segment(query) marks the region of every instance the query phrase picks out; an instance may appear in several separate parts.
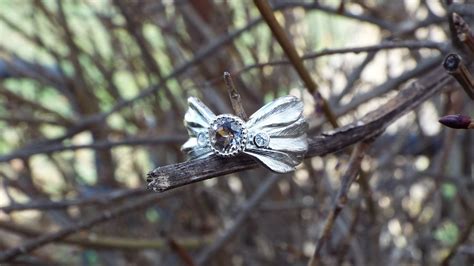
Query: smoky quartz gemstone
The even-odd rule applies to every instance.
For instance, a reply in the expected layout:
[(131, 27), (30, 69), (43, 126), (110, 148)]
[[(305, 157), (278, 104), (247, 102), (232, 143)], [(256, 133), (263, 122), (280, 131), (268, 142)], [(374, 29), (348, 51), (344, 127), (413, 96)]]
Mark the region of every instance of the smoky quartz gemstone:
[(211, 124), (209, 131), (210, 141), (211, 146), (215, 152), (219, 155), (226, 156), (235, 155), (240, 152), (244, 149), (247, 138), (247, 130), (245, 129), (243, 121), (237, 117), (229, 115), (221, 115), (216, 118)]

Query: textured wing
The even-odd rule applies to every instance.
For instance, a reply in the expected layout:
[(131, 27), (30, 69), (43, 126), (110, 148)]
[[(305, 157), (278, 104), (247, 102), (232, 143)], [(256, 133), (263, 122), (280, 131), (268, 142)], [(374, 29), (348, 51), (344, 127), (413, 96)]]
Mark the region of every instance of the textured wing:
[(193, 97), (188, 97), (188, 103), (189, 107), (184, 117), (184, 123), (188, 131), (189, 137), (190, 137), (188, 141), (182, 145), (181, 150), (187, 153), (189, 157), (194, 158), (198, 158), (206, 155), (212, 152), (208, 145), (199, 145), (198, 140), (199, 134), (205, 134), (206, 137), (208, 133), (207, 131), (210, 123), (216, 116), (212, 111), (197, 98)]
[[(293, 171), (296, 165), (298, 165), (303, 159), (308, 147), (306, 136), (308, 125), (303, 116), (303, 102), (294, 96), (286, 96), (277, 99), (264, 106), (252, 115), (246, 125), (249, 132), (250, 140), (244, 152), (245, 153), (252, 156), (261, 162), (273, 171), (283, 173)], [(265, 147), (258, 147), (253, 141), (253, 137), (259, 133), (264, 133), (269, 137), (269, 141)]]

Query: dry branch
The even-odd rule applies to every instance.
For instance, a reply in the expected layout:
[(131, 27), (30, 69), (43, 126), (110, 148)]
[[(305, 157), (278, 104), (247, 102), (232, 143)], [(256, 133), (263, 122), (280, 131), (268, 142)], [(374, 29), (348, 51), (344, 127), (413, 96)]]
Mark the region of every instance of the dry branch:
[[(403, 90), (395, 97), (385, 104), (384, 108), (380, 108), (368, 114), (358, 121), (345, 126), (333, 131), (324, 133), (319, 136), (309, 137), (309, 148), (306, 157), (322, 156), (340, 150), (358, 142), (369, 139), (383, 132), (386, 127), (401, 116), (412, 110), (433, 95), (437, 93), (447, 84), (453, 80), (444, 71), (440, 66), (427, 75), (412, 84)], [(190, 161), (159, 167), (148, 173), (147, 180), (149, 189), (161, 192), (214, 177), (258, 167), (257, 163), (249, 157), (241, 156), (236, 157), (231, 160), (214, 156), (208, 158)]]
[(198, 265), (207, 265), (208, 261), (222, 248), (224, 247), (226, 243), (232, 239), (242, 226), (249, 216), (259, 205), (259, 204), (264, 198), (275, 184), (280, 180), (283, 175), (271, 174), (259, 185), (257, 189), (244, 205), (243, 205), (241, 210), (230, 226), (224, 230), (224, 231), (211, 245), (201, 252), (196, 261), (197, 261)]
[[(91, 233), (92, 234), (77, 235), (71, 236), (58, 241), (63, 244), (82, 246), (86, 248), (109, 249), (134, 250), (153, 249), (163, 249), (167, 247), (166, 239), (161, 238), (151, 239), (129, 238), (104, 236)], [(37, 237), (45, 233), (38, 228), (33, 228), (29, 225), (27, 226), (8, 222), (0, 221), (0, 228), (8, 231), (9, 232), (30, 237)], [(197, 249), (206, 244), (208, 244), (212, 241), (212, 237), (206, 236), (202, 237), (191, 237), (175, 239), (180, 245), (192, 250)]]
[(348, 200), (347, 194), (349, 191), (350, 187), (356, 178), (359, 172), (361, 163), (365, 155), (366, 151), (369, 147), (373, 139), (369, 139), (369, 140), (358, 143), (353, 151), (345, 173), (342, 177), (341, 184), (336, 196), (333, 206), (328, 215), (320, 238), (318, 239), (315, 250), (312, 256), (309, 261), (308, 266), (315, 266), (319, 264), (320, 254), (321, 250), (323, 246), (330, 236), (335, 222), (338, 216), (346, 204)]
[[(288, 37), (285, 32), (276, 19), (270, 6), (266, 0), (254, 0), (255, 5), (256, 5), (270, 29), (282, 48), (288, 58), (298, 74), (304, 83), (308, 91), (313, 95), (318, 95), (318, 87), (306, 68), (303, 63), (302, 59)], [(337, 120), (333, 112), (324, 98), (320, 97), (319, 98), (320, 103), (325, 116), (334, 128), (337, 128), (338, 126)]]
[(100, 215), (82, 221), (78, 223), (64, 228), (52, 233), (45, 234), (27, 241), (24, 243), (16, 247), (8, 249), (0, 253), (0, 262), (4, 262), (12, 260), (21, 255), (26, 254), (49, 243), (63, 239), (70, 235), (89, 228), (117, 217), (128, 214), (133, 211), (136, 211), (160, 200), (165, 195), (155, 194), (147, 195), (134, 201), (128, 202), (117, 208), (110, 210), (109, 209), (102, 211)]

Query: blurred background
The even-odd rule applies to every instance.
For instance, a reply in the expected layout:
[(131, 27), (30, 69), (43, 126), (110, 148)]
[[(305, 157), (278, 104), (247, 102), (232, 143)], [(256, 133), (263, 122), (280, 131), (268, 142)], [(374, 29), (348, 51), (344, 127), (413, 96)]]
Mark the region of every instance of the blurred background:
[[(20, 264), (111, 265), (306, 265), (313, 252), (337, 193), (350, 153), (343, 152), (307, 159), (295, 172), (264, 183), (270, 172), (262, 168), (221, 176), (161, 194), (141, 204), (152, 192), (146, 191), (146, 174), (154, 168), (187, 160), (179, 148), (188, 137), (182, 122), (188, 96), (197, 96), (216, 113), (233, 113), (222, 77), (224, 71), (230, 71), (248, 115), (276, 97), (290, 94), (303, 98), (312, 137), (332, 129), (319, 110), (318, 98), (308, 92), (252, 1), (171, 0), (167, 1), (84, 0), (40, 1), (0, 0), (0, 252), (21, 245), (30, 239), (88, 221), (100, 220), (65, 238), (50, 242), (12, 260)], [(458, 86), (433, 97), (395, 122), (373, 143), (361, 165), (365, 175), (351, 186), (346, 205), (335, 222), (333, 230), (321, 252), (321, 263), (331, 265), (437, 265), (452, 253), (452, 265), (474, 265), (474, 248), (472, 232), (473, 160), (474, 146), (473, 131), (442, 128), (438, 121), (441, 116), (457, 113), (473, 115), (473, 104)], [(403, 87), (441, 64), (444, 55), (451, 50), (451, 36), (447, 16), (450, 7), (465, 13), (464, 20), (473, 19), (474, 6), (446, 0), (358, 0), (284, 1), (271, 1), (276, 17), (300, 55), (305, 55), (305, 65), (342, 126), (356, 121), (369, 112), (380, 108)], [(118, 208), (128, 210), (110, 218), (107, 213)], [(399, 44), (385, 49), (386, 43)], [(362, 47), (356, 54), (352, 48)]]

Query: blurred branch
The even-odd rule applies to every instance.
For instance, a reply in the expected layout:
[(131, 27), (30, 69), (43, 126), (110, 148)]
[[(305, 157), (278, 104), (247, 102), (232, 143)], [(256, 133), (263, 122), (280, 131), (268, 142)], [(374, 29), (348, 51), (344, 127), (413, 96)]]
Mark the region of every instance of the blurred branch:
[(179, 243), (174, 239), (170, 237), (169, 237), (167, 242), (171, 249), (175, 251), (175, 252), (180, 258), (184, 265), (189, 266), (195, 266), (196, 264), (191, 256), (187, 250)]
[[(416, 107), (430, 97), (438, 92), (447, 84), (453, 80), (439, 67), (428, 75), (413, 83), (401, 92), (395, 97), (385, 104), (384, 108), (380, 108), (368, 114), (358, 121), (345, 126), (333, 131), (324, 133), (320, 136), (308, 137), (309, 147), (306, 157), (322, 156), (342, 149), (358, 142), (369, 139), (383, 132), (386, 127), (399, 117)], [(250, 158), (243, 156), (236, 157), (230, 160), (213, 156), (209, 158), (195, 160), (159, 167), (148, 173), (147, 179), (149, 188), (155, 191), (164, 191), (210, 178), (257, 167), (259, 165)]]
[(30, 149), (32, 147), (37, 147), (62, 141), (90, 128), (92, 125), (100, 123), (114, 113), (152, 95), (158, 91), (169, 81), (181, 75), (199, 63), (204, 59), (213, 55), (217, 49), (226, 45), (245, 32), (257, 25), (261, 21), (261, 17), (251, 21), (243, 27), (221, 37), (215, 40), (205, 47), (196, 52), (190, 60), (174, 69), (170, 74), (165, 77), (157, 84), (149, 87), (143, 90), (137, 95), (129, 99), (125, 99), (116, 103), (114, 106), (107, 111), (89, 116), (78, 122), (76, 126), (71, 128), (63, 135), (55, 138), (39, 140), (26, 146), (19, 150), (19, 152)]
[(377, 54), (376, 50), (371, 52), (368, 52), (364, 59), (347, 77), (347, 81), (344, 87), (341, 92), (329, 99), (330, 104), (333, 106), (339, 105), (340, 100), (345, 96), (357, 88), (356, 84), (361, 78), (363, 72), (371, 62), (373, 62)]
[[(306, 68), (305, 67), (302, 60), (293, 44), (290, 41), (284, 30), (277, 21), (270, 6), (266, 0), (254, 0), (254, 2), (275, 37), (298, 74), (304, 83), (307, 89), (313, 96), (318, 94), (318, 87)], [(325, 99), (321, 96), (317, 98), (327, 119), (331, 124), (335, 128), (339, 127), (336, 117)]]
[[(162, 249), (167, 247), (167, 239), (143, 239), (131, 238), (111, 237), (92, 233), (83, 235), (71, 236), (59, 240), (60, 243), (75, 245), (81, 246), (85, 248), (112, 249), (134, 250), (151, 249)], [(29, 225), (27, 226), (4, 221), (0, 221), (0, 228), (15, 233), (23, 235), (30, 238), (34, 238), (44, 234), (44, 230), (36, 229)], [(180, 245), (188, 249), (197, 249), (212, 241), (212, 237), (203, 237), (201, 238), (192, 237), (188, 238), (179, 238), (174, 240)]]
[(126, 139), (119, 141), (109, 141), (107, 140), (97, 141), (90, 144), (72, 145), (54, 144), (37, 147), (32, 147), (28, 149), (24, 148), (2, 156), (0, 156), (0, 162), (6, 162), (18, 158), (26, 158), (36, 154), (49, 154), (57, 152), (68, 151), (73, 151), (83, 149), (94, 149), (111, 148), (119, 146), (127, 146), (150, 145), (177, 144), (181, 144), (188, 138), (183, 135), (175, 135), (173, 136), (165, 136), (154, 138), (134, 138)]
[[(11, 91), (6, 88), (0, 83), (0, 94), (10, 103), (18, 103), (21, 105), (25, 105), (35, 110), (54, 117), (58, 122), (68, 126), (72, 126), (74, 122), (59, 113), (46, 107), (39, 103), (21, 96)], [(1, 66), (1, 61), (0, 64)]]
[[(300, 57), (304, 60), (316, 59), (323, 56), (344, 54), (349, 53), (354, 53), (356, 54), (364, 52), (370, 53), (371, 52), (377, 52), (382, 50), (401, 49), (433, 49), (438, 50), (441, 52), (445, 52), (449, 47), (441, 42), (427, 41), (419, 41), (407, 40), (409, 41), (385, 42), (380, 44), (374, 45), (333, 49), (324, 49), (318, 52), (307, 53)], [(256, 68), (263, 68), (269, 66), (287, 65), (292, 63), (288, 60), (282, 59), (283, 60), (278, 60), (247, 65), (240, 69), (233, 71), (234, 75), (241, 75), (244, 73)], [(418, 69), (426, 71), (428, 69), (436, 65), (431, 59), (427, 59), (426, 64), (421, 63), (419, 68), (415, 68), (412, 72), (408, 71), (406, 75), (403, 75), (399, 78), (393, 78), (397, 80), (397, 84), (405, 82), (409, 77), (415, 76), (419, 73)], [(208, 84), (212, 84), (220, 82), (221, 78), (216, 78), (201, 84), (194, 85), (191, 87), (206, 87)], [(440, 59), (436, 59), (436, 63), (441, 60)]]
[(351, 101), (347, 104), (342, 106), (336, 110), (336, 115), (340, 116), (346, 114), (350, 111), (362, 104), (373, 98), (380, 96), (383, 94), (396, 89), (404, 83), (410, 80), (426, 73), (433, 69), (438, 67), (442, 59), (441, 57), (435, 57), (431, 58), (428, 58), (418, 63), (417, 66), (412, 69), (406, 71), (401, 74), (397, 77), (389, 79), (383, 83), (377, 86), (365, 93), (359, 94), (353, 97)]
[(100, 205), (106, 205), (110, 204), (114, 201), (122, 199), (140, 195), (145, 194), (146, 190), (143, 188), (137, 188), (133, 189), (128, 189), (118, 190), (110, 192), (104, 195), (100, 195), (92, 197), (57, 201), (53, 201), (41, 202), (40, 200), (36, 200), (29, 203), (19, 204), (20, 203), (15, 203), (11, 205), (0, 207), (0, 211), (7, 213), (14, 211), (33, 210), (31, 209), (39, 210), (60, 209), (67, 208), (73, 206), (81, 206), (97, 204)]
[(275, 6), (275, 10), (279, 10), (284, 9), (298, 7), (304, 8), (306, 10), (319, 10), (326, 13), (345, 17), (353, 19), (358, 21), (367, 22), (379, 26), (380, 28), (392, 31), (395, 29), (395, 25), (385, 20), (376, 18), (375, 17), (363, 14), (357, 14), (350, 12), (346, 10), (342, 10), (343, 12), (338, 8), (333, 8), (322, 4), (318, 2), (309, 2), (287, 1), (279, 1), (278, 5)]
[[(324, 49), (318, 52), (304, 54), (301, 58), (305, 60), (315, 59), (323, 56), (332, 55), (344, 54), (349, 53), (354, 53), (356, 54), (364, 52), (364, 53), (382, 51), (380, 50), (403, 49), (433, 49), (438, 50), (442, 52), (447, 50), (447, 46), (442, 43), (438, 42), (428, 41), (414, 41), (410, 40), (408, 41), (386, 42), (381, 44), (364, 46), (357, 47), (353, 47), (334, 49)], [(234, 73), (241, 74), (255, 68), (262, 68), (267, 66), (286, 65), (292, 63), (288, 60), (276, 60), (274, 61), (259, 63), (248, 65)]]
[(131, 201), (125, 203), (119, 207), (116, 208), (103, 210), (99, 215), (86, 219), (75, 224), (58, 230), (59, 231), (44, 234), (36, 238), (28, 240), (16, 247), (0, 252), (0, 262), (10, 261), (20, 255), (28, 253), (49, 243), (63, 239), (70, 235), (92, 227), (98, 224), (105, 222), (123, 215), (130, 214), (131, 212), (136, 211), (155, 203), (165, 196), (164, 194), (150, 194), (141, 198)]
[(470, 54), (474, 54), (474, 38), (472, 34), (472, 32), (468, 24), (464, 20), (461, 16), (456, 13), (452, 13), (452, 19), (457, 38), (461, 41), (470, 53)]
[(309, 261), (308, 266), (314, 266), (319, 265), (320, 253), (322, 248), (324, 244), (331, 235), (334, 224), (339, 214), (347, 203), (348, 199), (347, 193), (349, 192), (350, 187), (355, 180), (359, 173), (360, 165), (370, 144), (374, 140), (369, 139), (358, 143), (355, 147), (352, 153), (351, 158), (349, 162), (346, 170), (344, 174), (341, 178), (341, 184), (336, 196), (333, 206), (326, 219), (323, 231), (320, 238), (318, 239), (315, 250), (312, 256)]
[(262, 183), (257, 186), (257, 190), (252, 195), (243, 205), (240, 210), (238, 214), (232, 222), (232, 224), (227, 228), (224, 231), (217, 239), (212, 242), (212, 244), (200, 253), (197, 259), (198, 265), (205, 265), (209, 264), (209, 260), (221, 249), (236, 235), (250, 215), (259, 205), (259, 204), (265, 197), (268, 193), (274, 186), (284, 175), (271, 174)]
[[(142, 55), (143, 60), (148, 70), (155, 75), (161, 80), (163, 80), (163, 76), (160, 67), (154, 57), (151, 51), (150, 46), (148, 42), (144, 36), (142, 27), (133, 15), (133, 10), (128, 10), (134, 5), (129, 5), (125, 4), (122, 0), (115, 0), (113, 1), (118, 8), (125, 20), (125, 24), (126, 29), (134, 39), (138, 46)], [(170, 101), (174, 111), (180, 114), (182, 109), (178, 104), (174, 96), (165, 82), (160, 83), (164, 90), (167, 100)]]

